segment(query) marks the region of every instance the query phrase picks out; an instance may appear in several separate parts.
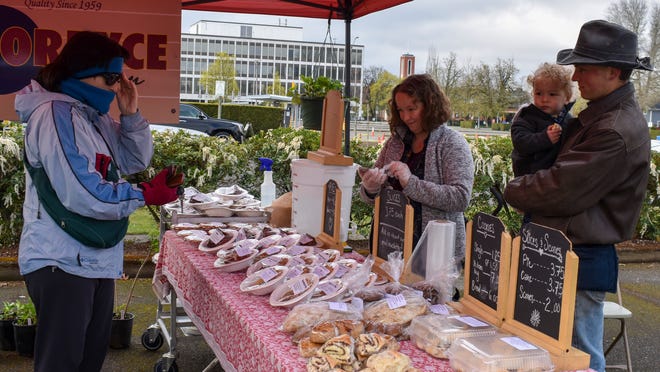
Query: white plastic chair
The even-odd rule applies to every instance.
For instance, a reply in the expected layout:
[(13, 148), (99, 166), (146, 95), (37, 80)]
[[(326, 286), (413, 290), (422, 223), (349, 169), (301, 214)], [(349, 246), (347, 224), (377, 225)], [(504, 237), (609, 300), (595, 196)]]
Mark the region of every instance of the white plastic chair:
[(604, 303), (604, 319), (617, 319), (620, 323), (620, 328), (618, 333), (604, 352), (605, 358), (611, 350), (622, 337), (624, 342), (627, 365), (606, 365), (606, 368), (610, 368), (627, 370), (628, 372), (632, 372), (632, 365), (629, 345), (626, 324), (626, 319), (632, 318), (632, 312), (630, 311), (622, 305), (622, 298), (619, 283), (617, 280), (617, 294), (618, 302), (606, 301)]

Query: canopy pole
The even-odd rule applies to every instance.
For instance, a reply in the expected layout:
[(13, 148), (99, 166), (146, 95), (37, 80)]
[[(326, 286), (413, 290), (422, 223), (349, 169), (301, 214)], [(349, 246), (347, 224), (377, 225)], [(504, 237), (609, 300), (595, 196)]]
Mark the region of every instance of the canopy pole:
[(351, 22), (350, 17), (346, 17), (345, 22), (345, 58), (344, 81), (345, 79), (344, 88), (344, 95), (345, 105), (344, 109), (345, 113), (345, 121), (344, 130), (345, 132), (344, 155), (350, 156), (350, 134), (351, 122), (350, 124), (351, 115), (350, 111), (351, 107), (350, 103), (351, 93), (351, 68), (352, 64), (351, 57)]

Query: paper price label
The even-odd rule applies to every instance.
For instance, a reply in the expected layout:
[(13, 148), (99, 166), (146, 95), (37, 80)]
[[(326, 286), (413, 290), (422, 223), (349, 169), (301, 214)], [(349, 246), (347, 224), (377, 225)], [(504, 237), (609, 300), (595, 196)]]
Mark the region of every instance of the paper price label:
[(304, 280), (300, 280), (293, 283), (292, 282), (291, 288), (295, 296), (296, 295), (297, 295), (304, 292), (307, 288), (307, 286)]
[(236, 246), (235, 250), (236, 254), (240, 257), (243, 257), (251, 254), (252, 253), (251, 249), (245, 246), (239, 246), (241, 245), (237, 246)]
[(292, 261), (292, 265), (304, 265), (306, 264), (304, 260), (300, 257), (296, 256), (291, 259)]
[(224, 237), (224, 235), (220, 230), (214, 229), (211, 234), (210, 237), (210, 241), (215, 245), (216, 245), (221, 242)]
[(468, 316), (458, 316), (460, 317), (456, 317), (456, 319), (472, 327), (485, 327), (489, 325), (475, 318)]
[(342, 278), (350, 269), (347, 266), (343, 265), (339, 265), (335, 274), (334, 277), (338, 278)]
[(504, 337), (499, 339), (520, 351), (528, 350), (533, 350), (537, 349), (537, 347), (523, 340), (518, 337)]
[(387, 298), (386, 300), (389, 308), (391, 309), (395, 309), (401, 307), (406, 306), (407, 302), (404, 296), (400, 294), (399, 294)]
[(263, 266), (274, 266), (278, 264), (279, 262), (280, 261), (276, 258), (271, 256), (265, 258), (261, 261)]
[(449, 315), (449, 310), (446, 305), (442, 304), (435, 304), (430, 306), (430, 310), (435, 314), (444, 315)]
[(264, 282), (268, 282), (277, 276), (278, 272), (275, 269), (269, 268), (260, 272), (259, 276)]
[(313, 273), (321, 278), (323, 278), (329, 274), (331, 272), (323, 266), (317, 266), (313, 269)]
[(348, 312), (348, 306), (346, 303), (340, 302), (328, 302), (329, 309), (334, 311), (347, 312)]
[(291, 255), (298, 255), (304, 253), (308, 249), (303, 246), (293, 246), (293, 247), (289, 249), (287, 253)]
[(298, 268), (300, 267), (295, 267), (291, 269), (290, 269), (286, 277), (288, 279), (293, 278), (302, 274), (302, 269)]
[(335, 293), (338, 289), (336, 285), (332, 282), (326, 282), (319, 284), (317, 288), (322, 291), (326, 294), (330, 294)]
[(281, 251), (281, 247), (279, 246), (271, 246), (265, 250), (265, 252), (267, 255), (271, 255), (279, 253)]

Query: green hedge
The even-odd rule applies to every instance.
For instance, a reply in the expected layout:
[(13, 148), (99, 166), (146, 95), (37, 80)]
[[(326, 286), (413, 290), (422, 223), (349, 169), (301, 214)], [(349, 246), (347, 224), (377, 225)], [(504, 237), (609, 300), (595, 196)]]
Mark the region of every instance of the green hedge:
[(493, 130), (502, 131), (510, 131), (511, 125), (512, 124), (506, 123), (493, 123), (491, 126), (492, 131)]
[(247, 105), (223, 104), (222, 107), (222, 117), (228, 119), (240, 122), (245, 124), (250, 123), (253, 128), (255, 133), (272, 129), (278, 128), (283, 126), (284, 109), (279, 107)]
[(464, 120), (460, 121), (460, 127), (463, 128), (474, 128), (475, 126), (475, 122), (471, 120)]
[[(260, 131), (282, 127), (284, 114), (284, 109), (280, 107), (274, 107), (250, 105), (222, 104), (222, 118), (239, 122), (245, 124), (250, 123), (252, 128), (253, 133)], [(185, 102), (195, 106), (206, 113), (209, 117), (217, 118), (218, 114), (218, 107), (217, 103), (209, 103)]]
[[(305, 158), (308, 151), (318, 149), (320, 141), (320, 132), (312, 130), (284, 128), (278, 128), (258, 133), (243, 144), (215, 137), (193, 137), (183, 132), (178, 132), (174, 135), (154, 132), (155, 151), (151, 166), (147, 171), (128, 177), (130, 182), (147, 181), (159, 170), (169, 164), (175, 164), (186, 173), (185, 186), (193, 186), (203, 192), (209, 192), (220, 186), (239, 184), (258, 198), (263, 177), (259, 167), (258, 157), (265, 156), (274, 159), (273, 176), (278, 196), (291, 190), (291, 158)], [(0, 134), (0, 240), (0, 246), (15, 244), (20, 237), (22, 222), (22, 202), (24, 195), (24, 172), (22, 162), (22, 126), (15, 125)], [(466, 213), (467, 219), (481, 211), (491, 213), (497, 205), (489, 189), (493, 184), (504, 185), (513, 177), (510, 155), (512, 148), (509, 136), (477, 137), (468, 138), (475, 164), (475, 178), (470, 205)], [(658, 171), (660, 164), (660, 154), (653, 152), (652, 165), (647, 188), (647, 195), (637, 228), (636, 238), (660, 240), (660, 200), (657, 195), (660, 188)], [(360, 200), (357, 187), (353, 187), (351, 221), (357, 223), (362, 234), (368, 234), (373, 208)], [(351, 155), (356, 163), (366, 166), (372, 166), (381, 147), (368, 145), (356, 139), (351, 141)], [(501, 211), (500, 216), (509, 230), (515, 232), (519, 230), (521, 216), (512, 210), (508, 215)], [(360, 180), (357, 174), (355, 184), (359, 185)]]

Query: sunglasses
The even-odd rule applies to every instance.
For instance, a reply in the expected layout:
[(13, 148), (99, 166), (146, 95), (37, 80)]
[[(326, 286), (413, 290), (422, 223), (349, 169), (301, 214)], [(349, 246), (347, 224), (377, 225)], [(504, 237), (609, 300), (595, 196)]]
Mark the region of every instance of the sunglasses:
[(103, 77), (104, 78), (106, 85), (111, 86), (117, 83), (121, 78), (121, 74), (119, 73), (104, 73), (97, 75)]

